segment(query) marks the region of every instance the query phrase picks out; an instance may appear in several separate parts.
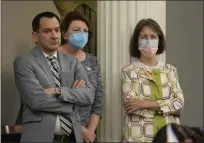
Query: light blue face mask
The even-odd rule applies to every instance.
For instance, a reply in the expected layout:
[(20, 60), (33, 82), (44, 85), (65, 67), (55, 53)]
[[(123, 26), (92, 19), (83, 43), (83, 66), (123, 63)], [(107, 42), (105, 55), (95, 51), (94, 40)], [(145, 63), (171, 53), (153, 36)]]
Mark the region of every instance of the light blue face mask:
[(69, 36), (67, 40), (68, 40), (69, 45), (70, 44), (72, 48), (77, 49), (83, 49), (86, 44), (87, 44), (88, 40), (88, 33), (82, 32), (76, 32), (74, 33), (73, 33)]

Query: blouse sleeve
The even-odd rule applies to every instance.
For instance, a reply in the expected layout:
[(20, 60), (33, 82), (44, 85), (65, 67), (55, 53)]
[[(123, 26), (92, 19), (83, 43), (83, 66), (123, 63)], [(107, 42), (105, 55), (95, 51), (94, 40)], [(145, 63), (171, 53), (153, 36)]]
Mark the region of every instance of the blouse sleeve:
[(170, 99), (162, 100), (158, 100), (157, 102), (159, 103), (160, 109), (163, 113), (164, 114), (169, 114), (177, 112), (181, 110), (182, 108), (183, 110), (184, 105), (184, 101), (183, 92), (180, 86), (178, 76), (177, 71), (178, 70), (174, 69), (170, 72), (170, 77), (172, 89), (172, 97)]
[(104, 88), (103, 88), (101, 75), (100, 66), (98, 62), (99, 61), (96, 61), (97, 63), (98, 68), (97, 73), (96, 82), (97, 80), (97, 87), (95, 92), (95, 96), (93, 104), (92, 103), (91, 113), (99, 115), (101, 118), (102, 114), (103, 102), (104, 92)]
[[(124, 101), (125, 99), (125, 97), (131, 94), (132, 95), (136, 94), (133, 92), (133, 88), (131, 88), (135, 85), (134, 84), (131, 80), (131, 71), (122, 70), (121, 76), (122, 82), (122, 97)], [(142, 116), (146, 118), (153, 118), (155, 113), (155, 111), (146, 109), (143, 109), (139, 110), (133, 113), (133, 114)]]

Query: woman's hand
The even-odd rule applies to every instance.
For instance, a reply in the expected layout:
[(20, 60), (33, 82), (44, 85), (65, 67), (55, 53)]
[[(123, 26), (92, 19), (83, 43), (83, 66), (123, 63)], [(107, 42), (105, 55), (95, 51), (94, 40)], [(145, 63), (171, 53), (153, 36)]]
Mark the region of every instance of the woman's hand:
[(135, 112), (144, 108), (145, 106), (145, 100), (139, 100), (130, 96), (126, 96), (124, 102), (125, 109), (128, 114), (131, 114)]
[(140, 100), (133, 97), (129, 95), (125, 97), (124, 101), (125, 103), (124, 102), (125, 109), (128, 114), (131, 114), (139, 110), (144, 109), (152, 110), (156, 111), (160, 110), (160, 107), (157, 101), (145, 100)]
[(77, 80), (73, 82), (72, 88), (86, 88), (85, 81), (83, 80)]
[(96, 136), (94, 132), (92, 132), (86, 128), (84, 127), (82, 127), (82, 131), (83, 137), (84, 142), (89, 143), (90, 142), (94, 142), (96, 138)]

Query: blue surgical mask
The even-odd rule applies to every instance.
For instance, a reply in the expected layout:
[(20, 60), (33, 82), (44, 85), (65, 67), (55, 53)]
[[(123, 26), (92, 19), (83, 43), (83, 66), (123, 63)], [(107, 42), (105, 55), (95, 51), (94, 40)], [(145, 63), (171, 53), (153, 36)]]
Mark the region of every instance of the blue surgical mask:
[(67, 40), (68, 40), (69, 45), (70, 44), (72, 48), (77, 49), (83, 49), (86, 44), (87, 44), (88, 40), (88, 33), (82, 32), (76, 32), (74, 33), (73, 33), (69, 36)]

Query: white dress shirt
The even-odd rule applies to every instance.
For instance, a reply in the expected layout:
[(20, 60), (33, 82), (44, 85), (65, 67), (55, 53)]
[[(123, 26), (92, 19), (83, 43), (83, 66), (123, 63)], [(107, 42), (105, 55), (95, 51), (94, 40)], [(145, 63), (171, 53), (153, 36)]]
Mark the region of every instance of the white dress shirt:
[[(57, 114), (56, 121), (55, 130), (55, 134), (62, 135), (63, 133), (61, 129), (59, 116)], [(43, 52), (43, 53), (47, 60), (49, 64), (50, 66), (51, 64), (51, 62), (46, 58), (50, 55), (47, 55), (47, 54)], [(52, 56), (56, 57), (57, 60), (57, 52), (54, 52), (56, 53)]]

